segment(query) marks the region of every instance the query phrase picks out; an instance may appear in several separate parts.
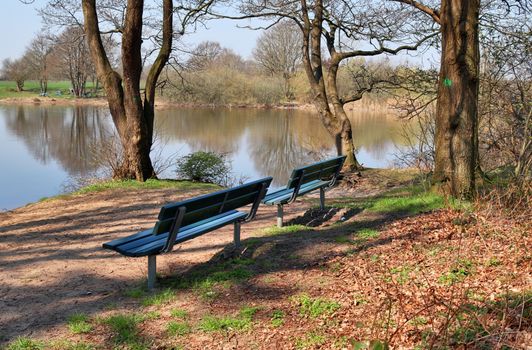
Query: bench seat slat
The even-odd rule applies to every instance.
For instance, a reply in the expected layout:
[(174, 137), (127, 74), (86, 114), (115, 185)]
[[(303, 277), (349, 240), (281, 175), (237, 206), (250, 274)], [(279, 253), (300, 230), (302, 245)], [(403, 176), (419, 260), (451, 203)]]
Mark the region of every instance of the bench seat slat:
[(317, 180), (313, 180), (313, 181), (307, 183), (301, 186), (301, 187), (298, 194), (302, 195), (317, 189), (321, 187), (327, 187), (330, 183), (330, 181)]
[[(265, 196), (265, 198), (263, 201), (264, 204), (272, 205), (281, 204), (286, 204), (291, 197), (293, 193), (294, 189), (285, 189), (279, 190)], [(329, 185), (330, 181), (314, 180), (309, 182), (302, 185), (299, 190), (298, 195), (302, 195), (312, 191), (321, 187), (325, 187)]]
[[(213, 231), (226, 225), (240, 220), (244, 218), (248, 214), (243, 212), (239, 212), (231, 216), (228, 216), (210, 223), (204, 225), (198, 226), (184, 230), (180, 230), (174, 244), (179, 244), (204, 234), (208, 232)], [(131, 252), (137, 256), (144, 256), (154, 254), (159, 252), (166, 242), (166, 238), (158, 244), (154, 242), (145, 246), (136, 249)]]
[(112, 241), (103, 244), (103, 247), (109, 249), (113, 249), (114, 251), (114, 247), (120, 246), (120, 245), (137, 240), (140, 240), (153, 235), (152, 232), (153, 232), (152, 228), (147, 230), (141, 231), (135, 234), (128, 236), (116, 239)]
[[(189, 230), (199, 227), (203, 229), (207, 228), (220, 222), (224, 222), (225, 223), (231, 221), (232, 217), (239, 212), (235, 211), (231, 211), (218, 215), (214, 216), (208, 219), (203, 220), (190, 225), (184, 226), (179, 229), (176, 239), (177, 242), (180, 239), (182, 234)], [(147, 237), (141, 240), (136, 240), (129, 243), (123, 244), (120, 249), (131, 252), (136, 251), (138, 247), (146, 246), (154, 242), (156, 242), (162, 239), (165, 243), (168, 237), (168, 232), (160, 234), (156, 235), (152, 235), (151, 237)]]
[(285, 188), (269, 193), (264, 197), (263, 202), (263, 203), (268, 204), (273, 204), (277, 198), (279, 198), (288, 195), (287, 199), (288, 197), (289, 199), (295, 189), (288, 189)]
[[(159, 253), (164, 246), (168, 237), (168, 233), (156, 235), (151, 234), (152, 230), (147, 230), (134, 235), (103, 244), (105, 248), (111, 249), (127, 256), (136, 257), (150, 255)], [(180, 227), (175, 243), (180, 243), (202, 234), (216, 229), (236, 221), (243, 219), (248, 213), (232, 210), (195, 223), (188, 226)], [(141, 235), (139, 234), (148, 232), (148, 234)], [(138, 236), (134, 240), (134, 236)]]

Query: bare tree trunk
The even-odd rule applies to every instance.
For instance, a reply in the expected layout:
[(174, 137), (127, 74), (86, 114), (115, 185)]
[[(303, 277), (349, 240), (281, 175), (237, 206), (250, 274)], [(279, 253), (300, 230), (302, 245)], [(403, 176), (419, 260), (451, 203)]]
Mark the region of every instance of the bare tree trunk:
[(23, 80), (16, 80), (17, 93), (18, 92), (22, 92), (23, 90), (24, 85), (25, 81)]
[[(321, 121), (328, 132), (334, 139), (338, 155), (345, 154), (347, 157), (344, 166), (353, 169), (360, 169), (361, 167), (355, 156), (352, 136), (351, 123), (342, 107), (335, 104), (335, 100), (339, 103), (336, 86), (336, 75), (333, 67), (333, 77), (329, 73), (327, 87), (326, 87), (323, 75), (323, 70), (321, 52), (322, 29), (323, 15), (323, 5), (321, 0), (318, 0), (314, 6), (315, 15), (311, 22), (308, 16), (306, 1), (302, 0), (303, 20), (303, 64), (313, 95), (312, 101), (318, 112)], [(331, 93), (336, 95), (336, 99), (329, 100)], [(334, 110), (330, 108), (329, 102), (332, 102)]]
[(454, 197), (470, 197), (475, 191), (475, 170), (478, 157), (477, 153), (478, 136), (477, 132), (478, 110), (479, 75), (479, 42), (478, 31), (479, 9), (479, 0), (464, 1), (460, 0), (442, 0), (441, 10), (442, 52), (437, 105), (435, 145), (435, 163), (434, 178), (437, 183), (442, 184)]
[(333, 56), (329, 64), (327, 78), (327, 86), (328, 96), (336, 117), (339, 122), (340, 126), (339, 134), (341, 142), (341, 150), (338, 154), (343, 154), (347, 156), (346, 159), (345, 164), (351, 168), (351, 170), (358, 170), (363, 168), (358, 162), (355, 155), (355, 150), (353, 140), (351, 123), (343, 107), (344, 105), (340, 99), (337, 86), (337, 76), (340, 61), (333, 55)]
[(163, 0), (163, 34), (162, 45), (158, 54), (158, 56), (152, 65), (147, 77), (145, 86), (144, 103), (144, 115), (147, 125), (147, 130), (150, 141), (150, 143), (153, 138), (154, 118), (155, 94), (158, 77), (159, 77), (170, 56), (172, 47), (172, 38), (173, 18), (172, 14), (173, 4), (172, 0)]
[(122, 40), (122, 55), (123, 79), (111, 66), (103, 46), (99, 31), (95, 0), (82, 0), (85, 23), (85, 28), (91, 53), (98, 77), (105, 89), (112, 117), (120, 138), (124, 153), (124, 164), (113, 176), (123, 178), (134, 178), (140, 181), (156, 177), (150, 157), (153, 137), (155, 87), (159, 76), (170, 55), (172, 43), (172, 20), (173, 0), (163, 0), (163, 44), (158, 56), (149, 73), (146, 84), (145, 101), (143, 102), (140, 92), (140, 78), (142, 70), (141, 50), (142, 40), (142, 20), (144, 5), (144, 0), (128, 0)]

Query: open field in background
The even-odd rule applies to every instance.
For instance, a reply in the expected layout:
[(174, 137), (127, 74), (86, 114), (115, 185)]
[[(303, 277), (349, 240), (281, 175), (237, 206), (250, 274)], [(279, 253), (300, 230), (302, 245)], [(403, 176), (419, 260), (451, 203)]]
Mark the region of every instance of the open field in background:
[[(0, 81), (0, 99), (13, 98), (42, 98), (40, 95), (40, 87), (38, 81), (26, 81), (24, 85), (24, 91), (20, 92), (17, 91), (15, 82), (11, 81)], [(71, 85), (69, 81), (50, 81), (48, 84), (48, 97), (58, 99), (76, 99), (70, 92)], [(87, 83), (87, 91), (91, 91), (93, 87), (92, 83)], [(58, 90), (62, 93), (57, 94)]]

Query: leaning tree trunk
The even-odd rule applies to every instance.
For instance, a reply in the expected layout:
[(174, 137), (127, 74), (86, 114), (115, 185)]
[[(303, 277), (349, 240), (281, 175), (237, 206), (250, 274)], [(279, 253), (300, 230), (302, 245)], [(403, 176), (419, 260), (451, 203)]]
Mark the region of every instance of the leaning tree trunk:
[(341, 102), (337, 86), (337, 76), (340, 61), (334, 56), (329, 63), (327, 78), (327, 87), (328, 97), (339, 125), (339, 141), (340, 149), (339, 154), (343, 154), (346, 155), (346, 159), (345, 164), (353, 170), (359, 170), (363, 168), (359, 163), (355, 155), (355, 149), (353, 140), (351, 123), (344, 109), (344, 104)]
[[(329, 94), (337, 95), (336, 82), (336, 76), (332, 77), (333, 81), (331, 84), (330, 76), (326, 87), (323, 74), (323, 67), (321, 53), (322, 27), (323, 17), (323, 5), (321, 0), (315, 3), (315, 17), (311, 20), (308, 16), (305, 4), (304, 8), (303, 39), (303, 65), (313, 94), (312, 99), (313, 103), (316, 108), (321, 121), (328, 132), (334, 139), (338, 155), (343, 154), (347, 156), (343, 166), (352, 170), (362, 168), (355, 157), (352, 135), (351, 123), (342, 107), (338, 108), (334, 103), (335, 99)], [(329, 98), (331, 98), (333, 110), (331, 110)]]
[(475, 171), (478, 154), (478, 136), (477, 131), (478, 111), (479, 75), (479, 42), (478, 31), (479, 9), (479, 0), (464, 1), (460, 0), (442, 0), (440, 19), (441, 18), (442, 48), (437, 105), (435, 142), (435, 158), (434, 181), (456, 197), (470, 197), (475, 191)]

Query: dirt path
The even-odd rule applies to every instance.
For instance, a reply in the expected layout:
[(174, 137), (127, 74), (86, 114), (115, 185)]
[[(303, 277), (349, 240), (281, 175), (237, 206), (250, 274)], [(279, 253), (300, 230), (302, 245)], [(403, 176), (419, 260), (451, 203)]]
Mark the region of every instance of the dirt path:
[[(318, 203), (318, 193), (309, 195), (284, 208), (287, 224), (304, 224), (280, 231), (264, 230), (275, 225), (276, 208), (262, 206), (255, 220), (242, 226), (242, 251), (237, 259), (223, 257), (233, 241), (231, 225), (182, 244), (173, 252), (157, 259), (160, 287), (156, 293), (147, 293), (140, 288), (145, 282), (147, 264), (144, 258), (128, 258), (101, 248), (102, 243), (152, 226), (161, 205), (200, 194), (174, 190), (114, 190), (42, 202), (0, 214), (0, 347), (19, 336), (43, 340), (51, 350), (128, 348), (133, 349), (342, 349), (361, 341), (384, 338), (396, 349), (410, 349), (427, 342), (458, 348), (458, 344), (494, 345), (502, 340), (512, 348), (529, 349), (525, 344), (532, 344), (531, 295), (530, 221), (493, 216), (493, 212), (468, 213), (446, 208), (409, 217), (396, 210), (379, 212), (362, 209), (369, 197), (405, 183), (402, 176), (388, 177), (373, 171), (362, 178), (348, 177), (326, 195), (332, 206), (324, 211), (310, 209)], [(79, 334), (69, 329), (67, 318), (74, 313), (84, 313), (92, 329)], [(117, 341), (117, 331), (109, 323), (112, 317), (129, 317), (130, 337)], [(233, 323), (217, 325), (218, 330), (205, 330), (208, 320)], [(182, 334), (170, 334), (170, 325), (185, 327)], [(241, 310), (252, 311), (245, 327)], [(141, 317), (140, 323), (131, 325), (135, 316)], [(280, 325), (274, 325), (274, 314), (279, 316)], [(53, 345), (54, 341), (71, 341)]]
[[(58, 331), (57, 326), (65, 323), (67, 317), (75, 312), (94, 313), (118, 302), (126, 289), (139, 284), (146, 275), (146, 258), (126, 258), (117, 253), (102, 249), (102, 243), (151, 227), (162, 204), (192, 196), (197, 193), (178, 193), (169, 189), (144, 191), (125, 190), (95, 193), (32, 204), (22, 208), (0, 214), (0, 327), (0, 343), (20, 335), (41, 337), (45, 334), (49, 337)], [(206, 261), (232, 241), (232, 226), (228, 226), (212, 233), (187, 242), (177, 247), (175, 252), (158, 257), (158, 272), (164, 274), (176, 274), (196, 264)], [(243, 226), (242, 239), (246, 239), (260, 228), (275, 224), (275, 208), (261, 206), (256, 220)], [(289, 220), (305, 211), (309, 204), (299, 201), (285, 208), (285, 218)]]

